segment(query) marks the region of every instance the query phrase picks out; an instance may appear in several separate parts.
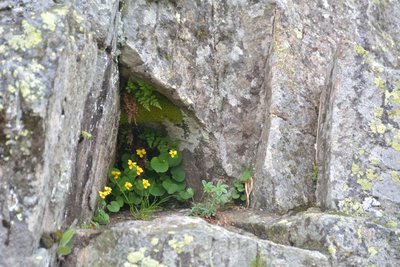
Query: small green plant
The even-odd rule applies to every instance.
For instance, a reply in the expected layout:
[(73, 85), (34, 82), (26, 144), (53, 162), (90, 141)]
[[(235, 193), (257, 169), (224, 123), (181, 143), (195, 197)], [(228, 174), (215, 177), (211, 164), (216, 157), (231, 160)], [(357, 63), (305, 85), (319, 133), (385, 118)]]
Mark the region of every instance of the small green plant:
[(71, 252), (74, 244), (74, 240), (73, 240), (75, 232), (75, 229), (76, 219), (73, 224), (64, 232), (62, 233), (57, 250), (57, 255), (60, 257), (69, 255)]
[(264, 257), (264, 256), (258, 253), (257, 252), (256, 258), (252, 261), (250, 266), (253, 267), (269, 267), (270, 265), (269, 263), (265, 262)]
[(245, 187), (246, 183), (248, 182), (252, 175), (252, 174), (251, 170), (247, 169), (246, 170), (242, 172), (240, 178), (234, 182), (233, 186), (234, 186), (233, 190), (231, 194), (232, 198), (233, 199), (237, 201), (244, 202), (248, 199), (247, 198)]
[(160, 205), (173, 198), (179, 201), (184, 201), (193, 197), (193, 190), (186, 187), (184, 170), (181, 165), (182, 155), (172, 143), (168, 142), (163, 142), (164, 146), (155, 146), (141, 147), (137, 148), (135, 154), (126, 154), (122, 156), (122, 168), (112, 168), (109, 172), (109, 185), (104, 188), (104, 191), (99, 191), (99, 194), (102, 199), (108, 198), (109, 202), (105, 207), (109, 212), (119, 212), (121, 208), (125, 205), (129, 206), (130, 211), (134, 218), (139, 219), (149, 219), (154, 211), (158, 210)]
[(203, 186), (203, 193), (202, 200), (206, 193), (206, 198), (204, 202), (196, 203), (193, 206), (189, 214), (193, 216), (208, 217), (215, 216), (217, 211), (219, 207), (229, 202), (228, 193), (228, 186), (220, 181), (219, 180), (215, 186), (213, 182), (207, 182), (203, 180), (202, 182)]
[(105, 208), (107, 204), (104, 200), (102, 200), (91, 221), (93, 225), (103, 225), (108, 224), (110, 220), (109, 216), (104, 209), (106, 209)]
[(312, 172), (311, 179), (313, 183), (313, 184), (317, 184), (318, 174), (318, 167), (316, 164), (314, 165), (313, 166)]
[(130, 78), (127, 83), (126, 90), (128, 92), (134, 95), (136, 99), (137, 102), (147, 110), (150, 111), (150, 107), (152, 106), (158, 108), (158, 109), (162, 109), (159, 102), (158, 101), (157, 97), (153, 94), (153, 88), (148, 84), (143, 81), (138, 80), (134, 81)]

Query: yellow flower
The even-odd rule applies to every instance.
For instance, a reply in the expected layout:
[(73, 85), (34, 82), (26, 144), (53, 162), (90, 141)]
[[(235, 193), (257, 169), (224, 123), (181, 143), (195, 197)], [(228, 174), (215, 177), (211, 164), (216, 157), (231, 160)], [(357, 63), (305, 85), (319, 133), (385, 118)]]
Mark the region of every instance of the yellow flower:
[(132, 161), (133, 160), (128, 160), (128, 165), (129, 169), (132, 169), (137, 166), (137, 163)]
[(147, 179), (142, 179), (142, 183), (145, 190), (146, 189), (151, 185)]
[(139, 166), (136, 166), (136, 171), (137, 175), (141, 175), (139, 174), (143, 173), (143, 169)]
[(99, 194), (102, 199), (105, 199), (108, 194), (105, 193), (107, 192), (98, 191)]
[(120, 171), (116, 170), (112, 171), (111, 173), (114, 177), (114, 179), (118, 179), (120, 177), (121, 173)]
[(109, 187), (105, 186), (104, 188), (106, 193), (107, 193), (108, 196), (112, 191), (113, 190)]
[(169, 152), (169, 156), (170, 154), (171, 158), (175, 158), (173, 157), (177, 156), (177, 151), (173, 149), (172, 148)]
[(136, 152), (139, 157), (142, 158), (146, 155), (146, 150), (142, 148), (143, 149), (136, 149)]
[(126, 182), (125, 184), (125, 188), (128, 190), (130, 190), (132, 188), (132, 184), (130, 182)]

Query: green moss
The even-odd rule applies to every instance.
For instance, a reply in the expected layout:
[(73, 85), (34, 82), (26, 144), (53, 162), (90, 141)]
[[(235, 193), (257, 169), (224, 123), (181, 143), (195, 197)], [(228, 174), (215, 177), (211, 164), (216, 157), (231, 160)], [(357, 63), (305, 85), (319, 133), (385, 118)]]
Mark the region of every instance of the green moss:
[[(138, 105), (138, 111), (137, 115), (135, 119), (137, 123), (152, 122), (162, 122), (166, 119), (170, 120), (173, 123), (177, 124), (183, 121), (183, 116), (181, 110), (175, 105), (166, 97), (159, 93), (153, 92), (157, 99), (162, 109), (159, 109), (155, 107), (151, 107), (149, 112), (143, 106)], [(128, 123), (128, 119), (127, 115), (124, 111), (122, 114), (121, 112), (120, 124), (122, 125)]]

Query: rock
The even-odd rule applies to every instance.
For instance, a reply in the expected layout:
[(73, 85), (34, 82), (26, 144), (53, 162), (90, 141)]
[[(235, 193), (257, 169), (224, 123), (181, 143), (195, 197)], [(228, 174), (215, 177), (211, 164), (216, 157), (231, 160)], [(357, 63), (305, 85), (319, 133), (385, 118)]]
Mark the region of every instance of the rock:
[[(310, 177), (315, 157), (314, 147), (317, 119), (318, 93), (323, 84), (323, 77), (315, 78), (321, 87), (315, 87), (315, 81), (306, 81), (307, 75), (319, 62), (302, 62), (308, 55), (309, 50), (301, 47), (301, 38), (296, 38), (294, 30), (290, 36), (279, 32), (277, 28), (289, 27), (282, 14), (287, 11), (277, 1), (230, 1), (226, 2), (204, 1), (165, 2), (153, 1), (128, 1), (123, 8), (123, 24), (121, 54), (122, 76), (133, 76), (149, 81), (161, 92), (182, 108), (185, 114), (183, 125), (166, 125), (171, 136), (180, 139), (182, 147), (190, 153), (185, 162), (192, 186), (201, 190), (200, 180), (223, 177), (237, 179), (245, 168), (253, 168), (257, 185), (254, 189), (253, 206), (280, 212), (307, 205), (314, 200), (313, 187)], [(297, 73), (293, 68), (297, 65), (305, 68)]]
[(328, 71), (325, 87), (321, 98), (318, 141), (318, 158), (319, 172), (317, 192), (317, 202), (323, 209), (334, 209), (349, 214), (365, 215), (376, 219), (385, 224), (399, 224), (400, 197), (399, 162), (400, 158), (399, 133), (399, 115), (400, 72), (398, 67), (400, 55), (400, 34), (397, 30), (400, 24), (400, 19), (396, 15), (400, 10), (399, 2), (385, 3), (377, 1), (361, 3), (354, 6), (347, 5), (337, 6), (342, 11), (332, 14), (332, 21), (352, 26), (345, 30), (346, 36), (337, 46), (336, 52), (331, 61), (331, 66)]
[(304, 249), (309, 249), (319, 251), (329, 257), (332, 266), (395, 266), (400, 264), (400, 255), (399, 251), (400, 241), (400, 233), (399, 228), (389, 228), (373, 222), (366, 218), (360, 217), (353, 217), (335, 214), (326, 214), (314, 211), (309, 211), (297, 214), (293, 216), (277, 216), (264, 213), (249, 211), (236, 212), (228, 216), (228, 220), (232, 221), (233, 225), (244, 229), (263, 239), (266, 239), (284, 245), (288, 245)]
[(119, 223), (101, 233), (93, 238), (87, 245), (76, 251), (67, 260), (65, 266), (188, 266), (252, 266), (259, 256), (260, 261), (275, 266), (329, 266), (326, 256), (316, 251), (306, 250), (275, 244), (271, 242), (231, 232), (218, 226), (211, 225), (199, 218), (188, 217), (180, 215), (171, 215), (158, 218), (152, 221), (128, 221)]
[[(97, 191), (104, 184), (108, 168), (114, 154), (119, 109), (118, 102), (118, 71), (115, 59), (116, 47), (116, 31), (118, 20), (118, 0), (75, 4), (56, 4), (52, 1), (43, 1), (39, 4), (32, 1), (2, 1), (0, 11), (0, 89), (0, 184), (2, 193), (0, 197), (0, 234), (2, 255), (8, 255), (0, 259), (0, 266), (54, 266), (54, 250), (37, 249), (42, 232), (53, 232), (59, 228), (65, 229), (73, 220), (90, 218), (96, 205)], [(91, 140), (81, 137), (82, 130), (91, 134)]]

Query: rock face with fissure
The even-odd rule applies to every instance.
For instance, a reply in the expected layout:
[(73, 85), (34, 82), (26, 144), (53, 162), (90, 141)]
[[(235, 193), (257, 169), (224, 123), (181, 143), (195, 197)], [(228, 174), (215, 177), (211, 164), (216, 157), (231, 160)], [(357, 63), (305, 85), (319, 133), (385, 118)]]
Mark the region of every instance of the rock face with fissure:
[[(284, 212), (295, 207), (306, 205), (313, 200), (312, 184), (309, 178), (313, 167), (316, 120), (316, 96), (319, 88), (311, 90), (304, 83), (305, 78), (293, 70), (296, 59), (290, 50), (287, 38), (280, 30), (283, 10), (273, 1), (263, 1), (255, 3), (248, 1), (207, 1), (165, 2), (127, 1), (123, 11), (123, 37), (121, 61), (124, 75), (148, 79), (161, 91), (184, 108), (187, 114), (185, 122), (191, 138), (186, 139), (182, 130), (181, 141), (183, 147), (200, 156), (192, 159), (190, 173), (198, 180), (221, 176), (236, 177), (247, 167), (255, 167), (256, 183), (253, 206)], [(179, 133), (178, 126), (168, 126), (171, 133)], [(290, 41), (300, 43), (300, 39), (292, 35)]]
[[(354, 214), (371, 217), (384, 224), (398, 225), (400, 218), (400, 200), (399, 196), (400, 188), (399, 170), (400, 148), (399, 124), (400, 74), (399, 68), (400, 60), (400, 19), (397, 15), (400, 11), (400, 3), (395, 1), (366, 1), (355, 5), (337, 5), (338, 11), (331, 16), (333, 22), (350, 25), (342, 31), (346, 33), (340, 43), (336, 45), (336, 50), (327, 73), (326, 84), (321, 97), (320, 119), (318, 141), (319, 180), (317, 194), (317, 201), (320, 206), (327, 209), (337, 209), (347, 214)], [(333, 8), (328, 4), (325, 9)]]
[[(0, 266), (45, 266), (53, 263), (52, 250), (38, 249), (41, 233), (48, 233), (67, 226), (75, 219), (89, 219), (96, 205), (98, 189), (102, 186), (115, 149), (118, 113), (118, 71), (115, 58), (117, 23), (119, 19), (118, 1), (102, 1), (56, 4), (52, 1), (43, 1), (39, 4), (34, 1), (3, 1), (0, 5), (0, 144), (0, 184), (1, 188), (0, 205), (0, 247), (1, 253)], [(85, 138), (81, 135), (83, 130), (89, 133)]]

